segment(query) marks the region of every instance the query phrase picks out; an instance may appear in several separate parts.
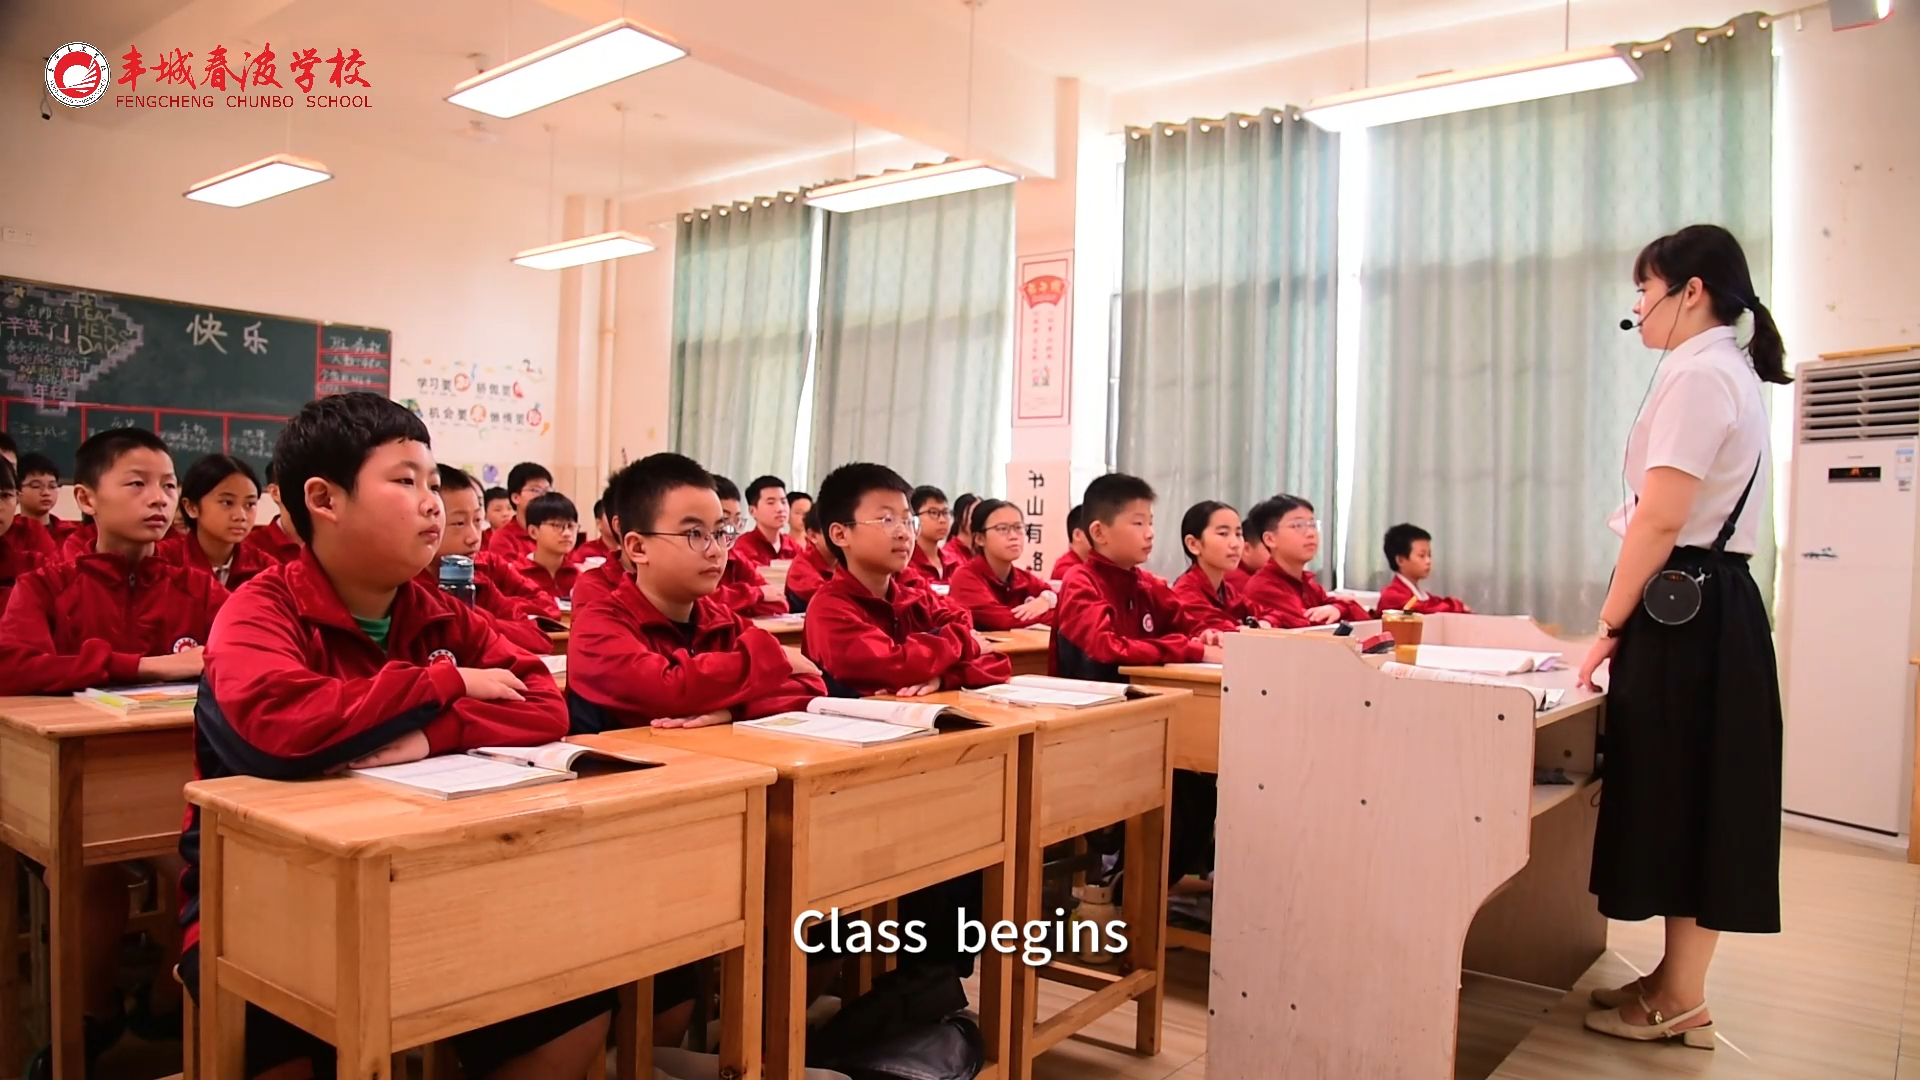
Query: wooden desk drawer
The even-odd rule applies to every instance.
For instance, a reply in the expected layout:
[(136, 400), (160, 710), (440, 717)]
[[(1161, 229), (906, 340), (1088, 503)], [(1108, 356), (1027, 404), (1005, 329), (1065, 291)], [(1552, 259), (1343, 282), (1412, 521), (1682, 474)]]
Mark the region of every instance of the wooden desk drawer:
[(806, 892), (812, 902), (1006, 841), (1010, 824), (1006, 819), (1006, 781), (1011, 755), (999, 754), (990, 757), (963, 760), (926, 771), (893, 775), (872, 782), (823, 792), (811, 801)]

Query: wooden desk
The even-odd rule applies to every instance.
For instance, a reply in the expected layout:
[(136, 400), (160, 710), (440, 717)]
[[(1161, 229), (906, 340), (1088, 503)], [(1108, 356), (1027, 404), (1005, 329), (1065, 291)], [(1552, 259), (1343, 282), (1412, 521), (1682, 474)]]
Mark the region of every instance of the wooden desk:
[[(1169, 691), (1115, 705), (1078, 710), (993, 706), (955, 693), (931, 695), (927, 700), (957, 703), (994, 724), (1031, 722), (1034, 730), (1021, 736), (1014, 922), (1052, 922), (1055, 916), (1042, 905), (1043, 849), (1114, 824), (1125, 823), (1127, 882), (1123, 918), (1129, 930), (1128, 949), (1119, 976), (1060, 961), (1038, 969), (1022, 963), (1013, 976), (1011, 1074), (1020, 1080), (1032, 1077), (1035, 1058), (1128, 1001), (1138, 1001), (1134, 1049), (1149, 1056), (1159, 1053), (1165, 985), (1163, 930), (1167, 906), (1167, 834), (1171, 795), (1170, 719), (1186, 693)], [(1037, 1013), (1039, 978), (1067, 983), (1094, 992), (1043, 1022)]]
[[(793, 938), (801, 912), (840, 909), (844, 917), (975, 870), (985, 870), (982, 922), (989, 926), (1012, 915), (1016, 877), (1019, 740), (1034, 730), (1032, 719), (1019, 719), (866, 749), (740, 730), (728, 725), (699, 729), (625, 729), (602, 738), (647, 747), (675, 747), (772, 766), (780, 773), (769, 800), (766, 894), (766, 1054), (768, 1078), (798, 1080), (803, 1076), (805, 1051), (806, 957)], [(987, 1054), (981, 1076), (996, 1080), (1008, 1076), (1011, 959), (988, 948), (981, 958), (979, 1016)]]
[(789, 617), (770, 617), (751, 619), (754, 626), (772, 632), (782, 645), (797, 648), (801, 646), (805, 622)]
[[(1226, 644), (1214, 934), (1221, 946), (1211, 956), (1209, 1079), (1347, 1076), (1426, 1078), (1453, 1076), (1461, 969), (1568, 990), (1605, 951), (1606, 923), (1587, 887), (1597, 809), (1594, 748), (1605, 698), (1576, 688), (1573, 669), (1511, 678), (1566, 691), (1562, 706), (1536, 715), (1531, 699), (1517, 689), (1396, 679), (1337, 639), (1251, 633), (1232, 635)], [(1583, 656), (1580, 643), (1549, 638), (1526, 619), (1442, 614), (1425, 618), (1428, 643), (1561, 652), (1571, 667)], [(1534, 786), (1535, 767), (1562, 767), (1576, 784)]]
[(1051, 632), (1044, 628), (1018, 630), (983, 632), (991, 643), (991, 651), (1007, 656), (1012, 663), (1014, 675), (1046, 675), (1049, 667), (1048, 653)]
[(552, 645), (554, 655), (566, 655), (570, 638), (570, 630), (565, 630), (549, 632), (548, 636)]
[(1154, 667), (1121, 667), (1120, 672), (1132, 683), (1146, 687), (1189, 691), (1175, 706), (1173, 728), (1173, 760), (1174, 768), (1217, 775), (1219, 768), (1219, 743), (1222, 666), (1211, 664), (1174, 664)]
[[(83, 1056), (81, 924), (83, 867), (176, 853), (184, 814), (183, 786), (193, 777), (193, 743), (191, 711), (127, 719), (65, 696), (0, 698), (0, 843), (45, 866), (49, 901), (50, 1014), (54, 1076), (80, 1076)], [(10, 944), (0, 968), (0, 1075), (22, 1066), (20, 986), (11, 943), (18, 941), (17, 861), (10, 853), (0, 857), (0, 940)]]
[(650, 1075), (651, 975), (715, 954), (723, 955), (723, 1066), (749, 1078), (758, 1075), (766, 789), (772, 769), (649, 746), (658, 768), (451, 801), (400, 792), (351, 777), (294, 783), (235, 777), (189, 784), (186, 798), (202, 808), (200, 1077), (241, 1075), (244, 1005), (251, 1001), (338, 1047), (341, 1075), (386, 1080), (393, 1053), (611, 987), (625, 987), (636, 1025), (622, 1024), (619, 1075)]

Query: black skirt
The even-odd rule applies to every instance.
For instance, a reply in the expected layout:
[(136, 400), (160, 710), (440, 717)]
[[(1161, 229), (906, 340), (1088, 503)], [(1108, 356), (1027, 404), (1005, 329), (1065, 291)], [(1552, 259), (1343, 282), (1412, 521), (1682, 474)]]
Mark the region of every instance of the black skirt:
[(1682, 626), (1658, 624), (1640, 606), (1624, 628), (1611, 667), (1606, 709), (1605, 761), (1590, 886), (1605, 916), (1634, 922), (1656, 916), (1694, 917), (1704, 927), (1728, 932), (1773, 933), (1780, 931), (1779, 870), (1781, 821), (1782, 711), (1775, 655), (1763, 600), (1743, 557), (1685, 548), (1675, 550), (1666, 567), (1707, 574), (1700, 613)]

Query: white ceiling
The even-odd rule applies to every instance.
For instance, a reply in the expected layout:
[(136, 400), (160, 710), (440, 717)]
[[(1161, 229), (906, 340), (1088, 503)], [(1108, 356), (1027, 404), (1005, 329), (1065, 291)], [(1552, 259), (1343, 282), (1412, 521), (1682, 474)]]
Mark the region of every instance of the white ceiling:
[[(1115, 91), (1157, 84), (1361, 41), (1366, 33), (1368, 4), (1357, 0), (984, 0), (975, 17), (978, 37), (1054, 74), (1074, 76)], [(1371, 0), (1371, 31), (1375, 40), (1528, 10), (1564, 7), (1562, 0)], [(964, 32), (971, 12), (963, 0), (912, 0), (932, 16)], [(1578, 30), (1579, 6), (1574, 6), (1574, 25)]]
[[(298, 95), (286, 62), (295, 47), (360, 49), (373, 108), (359, 112), (293, 108), (264, 115), (225, 109), (173, 112), (112, 109), (110, 99), (83, 110), (59, 110), (56, 119), (110, 128), (133, 123), (172, 125), (184, 134), (217, 134), (250, 154), (345, 138), (371, 147), (421, 156), (539, 188), (548, 183), (550, 124), (556, 186), (560, 192), (603, 194), (674, 190), (795, 160), (847, 152), (855, 133), (849, 119), (688, 58), (510, 120), (487, 117), (444, 101), (455, 84), (482, 69), (586, 29), (588, 24), (529, 0), (206, 0), (87, 0), (0, 0), (0, 56), (30, 64), (67, 41), (88, 40), (114, 59), (136, 44), (151, 67), (155, 53), (177, 47), (197, 54), (191, 62), (199, 79), (211, 47), (225, 44), (233, 67), (265, 41), (279, 57), (281, 83)], [(861, 146), (899, 143), (891, 133), (863, 128)], [(627, 108), (624, 155), (616, 102)], [(317, 67), (323, 91), (328, 66)]]

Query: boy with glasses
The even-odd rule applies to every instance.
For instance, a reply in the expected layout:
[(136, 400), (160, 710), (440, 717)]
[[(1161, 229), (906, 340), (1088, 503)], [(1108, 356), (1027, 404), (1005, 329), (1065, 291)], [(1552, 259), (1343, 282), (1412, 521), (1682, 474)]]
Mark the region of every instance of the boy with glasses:
[(622, 470), (612, 483), (614, 517), (623, 531), (619, 541), (633, 572), (576, 609), (569, 648), (569, 708), (575, 731), (599, 731), (611, 726), (698, 727), (761, 717), (804, 707), (808, 700), (826, 694), (817, 668), (795, 649), (784, 647), (769, 633), (756, 627), (715, 597), (738, 534), (715, 492), (714, 478), (689, 458), (669, 452), (647, 456)]
[(1261, 502), (1249, 511), (1245, 524), (1248, 537), (1258, 536), (1271, 554), (1267, 564), (1244, 586), (1244, 597), (1256, 616), (1280, 628), (1294, 629), (1334, 623), (1363, 621), (1371, 617), (1364, 607), (1353, 601), (1331, 596), (1305, 567), (1318, 555), (1321, 528), (1313, 505), (1303, 497), (1282, 494)]
[(965, 611), (929, 591), (898, 580), (908, 565), (918, 526), (908, 500), (913, 489), (894, 471), (878, 464), (856, 463), (837, 468), (821, 484), (814, 509), (824, 527), (829, 552), (840, 568), (820, 588), (809, 605), (804, 636), (805, 651), (838, 686), (861, 696), (888, 693), (910, 696), (1006, 682), (1012, 671), (1006, 657), (986, 652)]
[(923, 583), (950, 582), (952, 574), (966, 561), (945, 543), (955, 524), (954, 515), (942, 490), (928, 484), (914, 489), (908, 499), (912, 512), (919, 520), (919, 531), (910, 557), (909, 572), (902, 577), (919, 580)]
[(731, 479), (715, 474), (713, 480), (725, 522), (736, 535), (735, 554), (728, 559), (716, 596), (723, 604), (749, 620), (788, 613), (788, 603), (782, 588), (767, 582), (755, 562), (737, 556), (738, 540), (754, 529), (754, 522), (742, 513), (740, 490)]
[(66, 522), (54, 517), (52, 513), (60, 494), (60, 483), (57, 466), (51, 459), (40, 453), (31, 452), (21, 456), (15, 471), (18, 482), (19, 496), (18, 513), (43, 527), (57, 547), (78, 527), (78, 522)]

